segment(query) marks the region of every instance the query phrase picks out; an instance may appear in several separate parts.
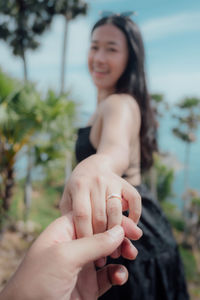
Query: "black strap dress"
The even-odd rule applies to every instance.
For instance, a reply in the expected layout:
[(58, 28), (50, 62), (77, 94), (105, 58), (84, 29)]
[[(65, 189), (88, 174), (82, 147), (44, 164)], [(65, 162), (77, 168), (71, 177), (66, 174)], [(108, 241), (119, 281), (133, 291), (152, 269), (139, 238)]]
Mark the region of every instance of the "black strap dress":
[[(105, 300), (111, 299), (120, 300), (188, 300), (189, 298), (185, 281), (183, 266), (179, 254), (176, 242), (172, 234), (171, 228), (159, 205), (155, 202), (147, 188), (143, 185), (136, 187), (142, 198), (142, 215), (140, 219), (139, 226), (143, 231), (143, 235), (141, 239), (137, 241), (133, 241), (134, 246), (138, 249), (138, 257), (133, 261), (128, 260), (121, 257), (117, 259), (108, 258), (108, 263), (119, 263), (125, 265), (129, 272), (129, 277), (128, 281), (125, 285), (112, 287), (109, 291), (98, 299)], [(92, 145), (89, 138), (91, 127), (89, 126), (84, 128), (80, 128), (78, 132), (78, 138), (76, 144), (76, 157), (78, 162), (86, 158), (91, 155), (96, 153), (96, 149)]]

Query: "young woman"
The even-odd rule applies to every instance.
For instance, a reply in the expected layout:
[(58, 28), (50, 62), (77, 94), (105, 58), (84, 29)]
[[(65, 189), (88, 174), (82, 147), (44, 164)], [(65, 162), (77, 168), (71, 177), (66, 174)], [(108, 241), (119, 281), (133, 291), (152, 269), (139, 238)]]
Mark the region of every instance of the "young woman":
[[(188, 298), (182, 267), (175, 240), (172, 235), (170, 227), (161, 210), (151, 197), (149, 191), (141, 184), (141, 174), (152, 166), (153, 161), (152, 154), (157, 149), (156, 138), (156, 127), (146, 83), (144, 67), (144, 49), (141, 35), (137, 26), (130, 18), (118, 14), (100, 19), (93, 27), (91, 37), (91, 44), (88, 57), (88, 64), (90, 73), (97, 90), (97, 107), (87, 127), (79, 129), (76, 150), (78, 163), (66, 185), (61, 204), (62, 213), (73, 209), (76, 230), (78, 237), (86, 236), (103, 231), (117, 224), (126, 224), (127, 231), (126, 236), (137, 241), (131, 243), (129, 239), (125, 239), (121, 248), (114, 252), (109, 260), (111, 263), (113, 258), (118, 258), (118, 261), (126, 266), (129, 272), (129, 281), (122, 287), (114, 287), (101, 299), (166, 300), (184, 300)], [(142, 239), (136, 240), (141, 236), (141, 232), (137, 225), (141, 211), (141, 201), (135, 189), (138, 190), (142, 198), (142, 215), (138, 225), (143, 231)], [(122, 211), (129, 209), (129, 218), (123, 217)], [(100, 267), (105, 264), (105, 257), (96, 263)], [(136, 247), (139, 253), (135, 261), (126, 260), (128, 258), (134, 258), (137, 254)]]

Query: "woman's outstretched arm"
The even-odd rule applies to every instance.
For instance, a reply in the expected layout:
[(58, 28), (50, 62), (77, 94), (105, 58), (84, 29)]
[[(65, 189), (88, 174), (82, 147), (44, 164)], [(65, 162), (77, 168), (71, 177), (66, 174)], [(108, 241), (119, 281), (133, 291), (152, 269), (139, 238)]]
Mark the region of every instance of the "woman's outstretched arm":
[[(99, 107), (99, 115), (101, 126), (101, 131), (97, 147), (97, 153), (87, 158), (77, 165), (67, 183), (65, 189), (61, 202), (61, 209), (63, 213), (73, 210), (74, 216), (74, 220), (78, 237), (86, 236), (105, 231), (106, 229), (122, 223), (122, 210), (129, 210), (129, 216), (132, 222), (138, 223), (141, 212), (141, 198), (137, 191), (121, 177), (124, 171), (128, 168), (129, 163), (131, 139), (138, 138), (140, 127), (140, 115), (138, 105), (132, 97), (127, 95), (112, 95), (105, 100)], [(141, 232), (138, 228), (138, 233), (133, 237), (137, 239), (141, 236)], [(122, 201), (116, 196), (109, 197), (112, 194), (121, 196)]]

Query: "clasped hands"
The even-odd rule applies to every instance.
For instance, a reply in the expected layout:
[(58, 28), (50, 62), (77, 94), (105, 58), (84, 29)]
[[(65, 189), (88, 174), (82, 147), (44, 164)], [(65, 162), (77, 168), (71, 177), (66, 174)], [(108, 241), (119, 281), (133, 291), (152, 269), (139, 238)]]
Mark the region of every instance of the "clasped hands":
[[(117, 258), (121, 255), (125, 258), (130, 259), (134, 259), (137, 254), (137, 250), (130, 241), (139, 239), (142, 235), (141, 229), (137, 226), (141, 213), (141, 198), (136, 189), (121, 177), (112, 172), (110, 168), (106, 168), (103, 164), (99, 163), (99, 156), (98, 158), (94, 155), (79, 163), (72, 173), (66, 185), (60, 205), (61, 211), (63, 215), (73, 210), (73, 216), (76, 232), (78, 238), (91, 236), (98, 233), (104, 232), (116, 225), (121, 225), (124, 229), (125, 237), (121, 246), (112, 253), (110, 257)], [(102, 258), (95, 263), (99, 267), (105, 266), (106, 258)], [(129, 214), (128, 217), (123, 216), (122, 212), (128, 210)], [(109, 195), (119, 195), (119, 197), (109, 197)]]
[[(131, 243), (129, 239), (139, 239), (143, 232), (136, 226), (141, 213), (141, 199), (137, 191), (122, 178), (111, 172), (107, 172), (105, 176), (83, 176), (79, 169), (77, 175), (75, 170), (66, 186), (61, 203), (61, 209), (65, 215), (59, 218), (49, 225), (34, 243), (28, 252), (18, 269), (0, 295), (0, 300), (75, 300), (94, 300), (104, 293), (113, 285), (121, 285), (125, 283), (128, 277), (128, 271), (123, 265), (108, 265), (104, 268), (105, 262), (105, 257), (109, 255), (113, 257), (117, 257), (121, 255), (126, 258), (133, 259), (137, 256), (137, 251)], [(121, 195), (122, 201), (120, 199), (111, 197), (106, 202), (108, 195), (113, 193)], [(129, 217), (122, 216), (122, 211), (129, 209)], [(103, 268), (96, 272), (94, 261), (97, 265)]]
[(94, 300), (104, 293), (113, 285), (120, 285), (126, 282), (128, 277), (128, 273), (125, 267), (121, 265), (109, 265), (105, 267), (97, 272), (94, 265), (93, 261), (103, 256), (109, 255), (123, 240), (124, 236), (124, 232), (121, 226), (114, 226), (111, 230), (87, 238), (77, 239), (74, 225), (72, 212), (57, 219), (46, 228), (33, 244), (18, 269), (0, 295), (0, 300), (76, 300)]

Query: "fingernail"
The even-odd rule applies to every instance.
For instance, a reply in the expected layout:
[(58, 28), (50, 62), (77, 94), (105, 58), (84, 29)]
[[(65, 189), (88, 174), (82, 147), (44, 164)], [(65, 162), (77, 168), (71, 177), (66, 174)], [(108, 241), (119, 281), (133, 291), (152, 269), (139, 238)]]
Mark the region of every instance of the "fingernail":
[(117, 271), (118, 275), (121, 279), (122, 280), (124, 280), (126, 276), (126, 273), (123, 267), (119, 267)]
[(98, 259), (97, 263), (98, 267), (101, 267), (99, 268), (103, 267), (106, 263), (106, 259), (105, 258), (102, 258)]
[(107, 231), (108, 234), (114, 239), (118, 238), (123, 235), (124, 235), (124, 231), (122, 227), (119, 225), (117, 225)]
[(137, 226), (137, 229), (140, 235), (140, 238), (143, 234), (143, 231)]

